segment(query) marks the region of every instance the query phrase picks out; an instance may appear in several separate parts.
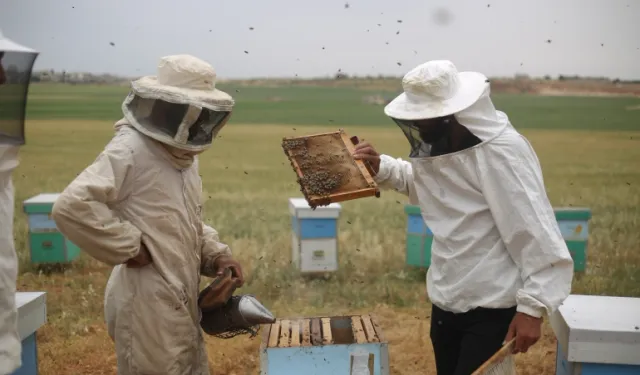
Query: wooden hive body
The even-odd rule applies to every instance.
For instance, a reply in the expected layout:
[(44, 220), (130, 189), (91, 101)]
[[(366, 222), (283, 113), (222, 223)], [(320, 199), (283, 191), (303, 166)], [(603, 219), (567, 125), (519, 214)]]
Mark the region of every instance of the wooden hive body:
[(263, 339), (261, 347), (261, 375), (350, 375), (357, 362), (363, 359), (369, 375), (389, 375), (388, 345), (376, 320), (368, 315), (353, 315), (348, 316), (300, 318), (281, 319), (263, 329)]

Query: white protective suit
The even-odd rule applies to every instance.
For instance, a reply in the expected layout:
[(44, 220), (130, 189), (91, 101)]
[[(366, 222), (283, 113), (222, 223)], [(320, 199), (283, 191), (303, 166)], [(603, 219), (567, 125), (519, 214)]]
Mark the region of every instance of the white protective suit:
[[(203, 223), (201, 198), (202, 188), (198, 170), (197, 158), (186, 159), (183, 155), (175, 155), (160, 143), (129, 126), (125, 119), (116, 124), (117, 133), (97, 159), (64, 190), (54, 205), (53, 215), (59, 229), (73, 242), (93, 257), (114, 267), (105, 290), (105, 316), (109, 334), (115, 341), (119, 375), (163, 374), (168, 375), (209, 375), (207, 356), (202, 332), (199, 325), (200, 315), (197, 300), (202, 266), (222, 254), (231, 254), (228, 246), (220, 242), (216, 231)], [(152, 264), (141, 268), (130, 268), (121, 264), (136, 255), (142, 240), (153, 258)]]
[(410, 162), (381, 154), (380, 170), (376, 179), (382, 188), (394, 189), (409, 196), (411, 204), (420, 206), (424, 220), (434, 234), (430, 267), (427, 274), (427, 287), (428, 295), (433, 304), (448, 312), (463, 313), (476, 307), (493, 308), (505, 308), (517, 305), (517, 311), (536, 317), (554, 312), (570, 292), (573, 273), (573, 262), (562, 236), (546, 193), (539, 161), (530, 143), (512, 127), (506, 114), (495, 110), (487, 90), (474, 105), (454, 115), (459, 122), (483, 142), (468, 149), (440, 156), (412, 158)]
[(18, 270), (18, 262), (14, 244), (13, 230), (14, 210), (14, 190), (11, 176), (13, 171), (18, 165), (18, 146), (0, 145), (0, 375), (9, 374), (21, 366), (21, 342), (18, 330), (18, 319), (15, 296), (16, 292), (16, 282)]

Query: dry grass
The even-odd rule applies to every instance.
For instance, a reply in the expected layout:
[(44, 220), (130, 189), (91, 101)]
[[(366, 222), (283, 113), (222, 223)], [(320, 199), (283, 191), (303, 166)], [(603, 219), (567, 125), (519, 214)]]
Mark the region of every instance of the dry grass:
[[(229, 243), (244, 266), (249, 279), (242, 291), (256, 294), (277, 316), (372, 312), (377, 314), (390, 344), (391, 374), (435, 374), (428, 333), (430, 308), (426, 298), (423, 272), (406, 268), (404, 262), (404, 235), (406, 220), (402, 208), (407, 199), (392, 192), (384, 192), (380, 199), (370, 198), (344, 203), (339, 225), (340, 269), (330, 280), (303, 281), (290, 268), (290, 230), (286, 199), (300, 194), (293, 172), (280, 147), (282, 137), (335, 130), (337, 128), (266, 126), (243, 126), (234, 124), (227, 127), (211, 149), (201, 157), (201, 168), (207, 201), (205, 214), (209, 222), (220, 231), (223, 240)], [(112, 124), (101, 122), (42, 121), (28, 123), (28, 145), (21, 152), (21, 165), (15, 174), (17, 215), (15, 230), (21, 263), (19, 291), (47, 291), (49, 323), (39, 330), (39, 358), (41, 374), (115, 374), (114, 346), (106, 334), (103, 322), (103, 292), (109, 270), (85, 255), (64, 273), (43, 274), (30, 266), (26, 240), (26, 218), (20, 205), (23, 200), (42, 192), (59, 192), (79, 172), (93, 160), (112, 134)], [(527, 131), (527, 135), (539, 153), (550, 197), (555, 206), (589, 206), (593, 211), (586, 273), (574, 281), (574, 293), (640, 296), (640, 232), (640, 173), (636, 165), (640, 157), (640, 133), (619, 133)], [(212, 374), (256, 374), (259, 367), (258, 352), (259, 340), (242, 337), (228, 341), (208, 339)], [(554, 374), (555, 342), (549, 327), (545, 324), (545, 337), (530, 352), (517, 358), (521, 374)], [(373, 142), (381, 150), (396, 156), (407, 155), (407, 145), (400, 131), (392, 126), (384, 128), (346, 128), (348, 133)]]

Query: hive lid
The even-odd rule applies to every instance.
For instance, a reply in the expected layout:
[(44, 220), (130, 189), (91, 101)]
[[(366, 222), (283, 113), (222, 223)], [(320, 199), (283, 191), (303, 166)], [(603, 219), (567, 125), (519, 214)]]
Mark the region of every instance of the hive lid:
[(567, 353), (568, 360), (573, 362), (612, 363), (640, 365), (640, 302), (640, 298), (580, 295), (570, 295), (558, 310), (550, 319), (552, 327), (564, 352)]
[(32, 334), (46, 322), (46, 292), (16, 292), (16, 303), (18, 310), (18, 329), (21, 340), (23, 340)]
[(557, 221), (564, 220), (587, 220), (591, 219), (592, 213), (590, 208), (578, 207), (560, 207), (558, 208), (554, 208), (555, 215)]
[(24, 206), (35, 204), (52, 204), (56, 201), (60, 194), (58, 193), (43, 193), (28, 199), (23, 202)]
[(405, 213), (409, 215), (420, 215), (422, 214), (420, 206), (414, 205), (405, 205)]
[(339, 213), (341, 210), (341, 205), (338, 203), (332, 203), (326, 206), (315, 207), (315, 210), (310, 206), (305, 198), (289, 198), (289, 210), (291, 215), (299, 217), (308, 218), (322, 218), (331, 217), (333, 218), (338, 217)]

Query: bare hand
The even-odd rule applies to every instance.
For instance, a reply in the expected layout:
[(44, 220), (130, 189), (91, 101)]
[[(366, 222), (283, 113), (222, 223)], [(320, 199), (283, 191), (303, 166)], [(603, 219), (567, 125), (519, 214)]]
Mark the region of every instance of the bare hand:
[(363, 140), (355, 146), (355, 151), (353, 157), (357, 160), (363, 160), (368, 161), (372, 168), (375, 173), (379, 173), (380, 165), (380, 155), (370, 143)]
[(127, 267), (132, 268), (139, 268), (143, 267), (152, 263), (152, 259), (150, 254), (148, 250), (145, 245), (141, 243), (139, 251), (137, 255), (126, 262)]
[(237, 278), (237, 286), (240, 287), (244, 284), (244, 278), (242, 268), (240, 264), (230, 256), (223, 255), (216, 258), (214, 264), (214, 268), (216, 271), (216, 275), (219, 276), (223, 275), (224, 270), (228, 268), (232, 271), (232, 277)]
[(533, 317), (523, 313), (517, 312), (514, 317), (510, 325), (505, 341), (507, 342), (515, 337), (516, 341), (514, 347), (513, 353), (526, 353), (530, 347), (538, 341), (541, 335), (541, 327), (542, 319)]

